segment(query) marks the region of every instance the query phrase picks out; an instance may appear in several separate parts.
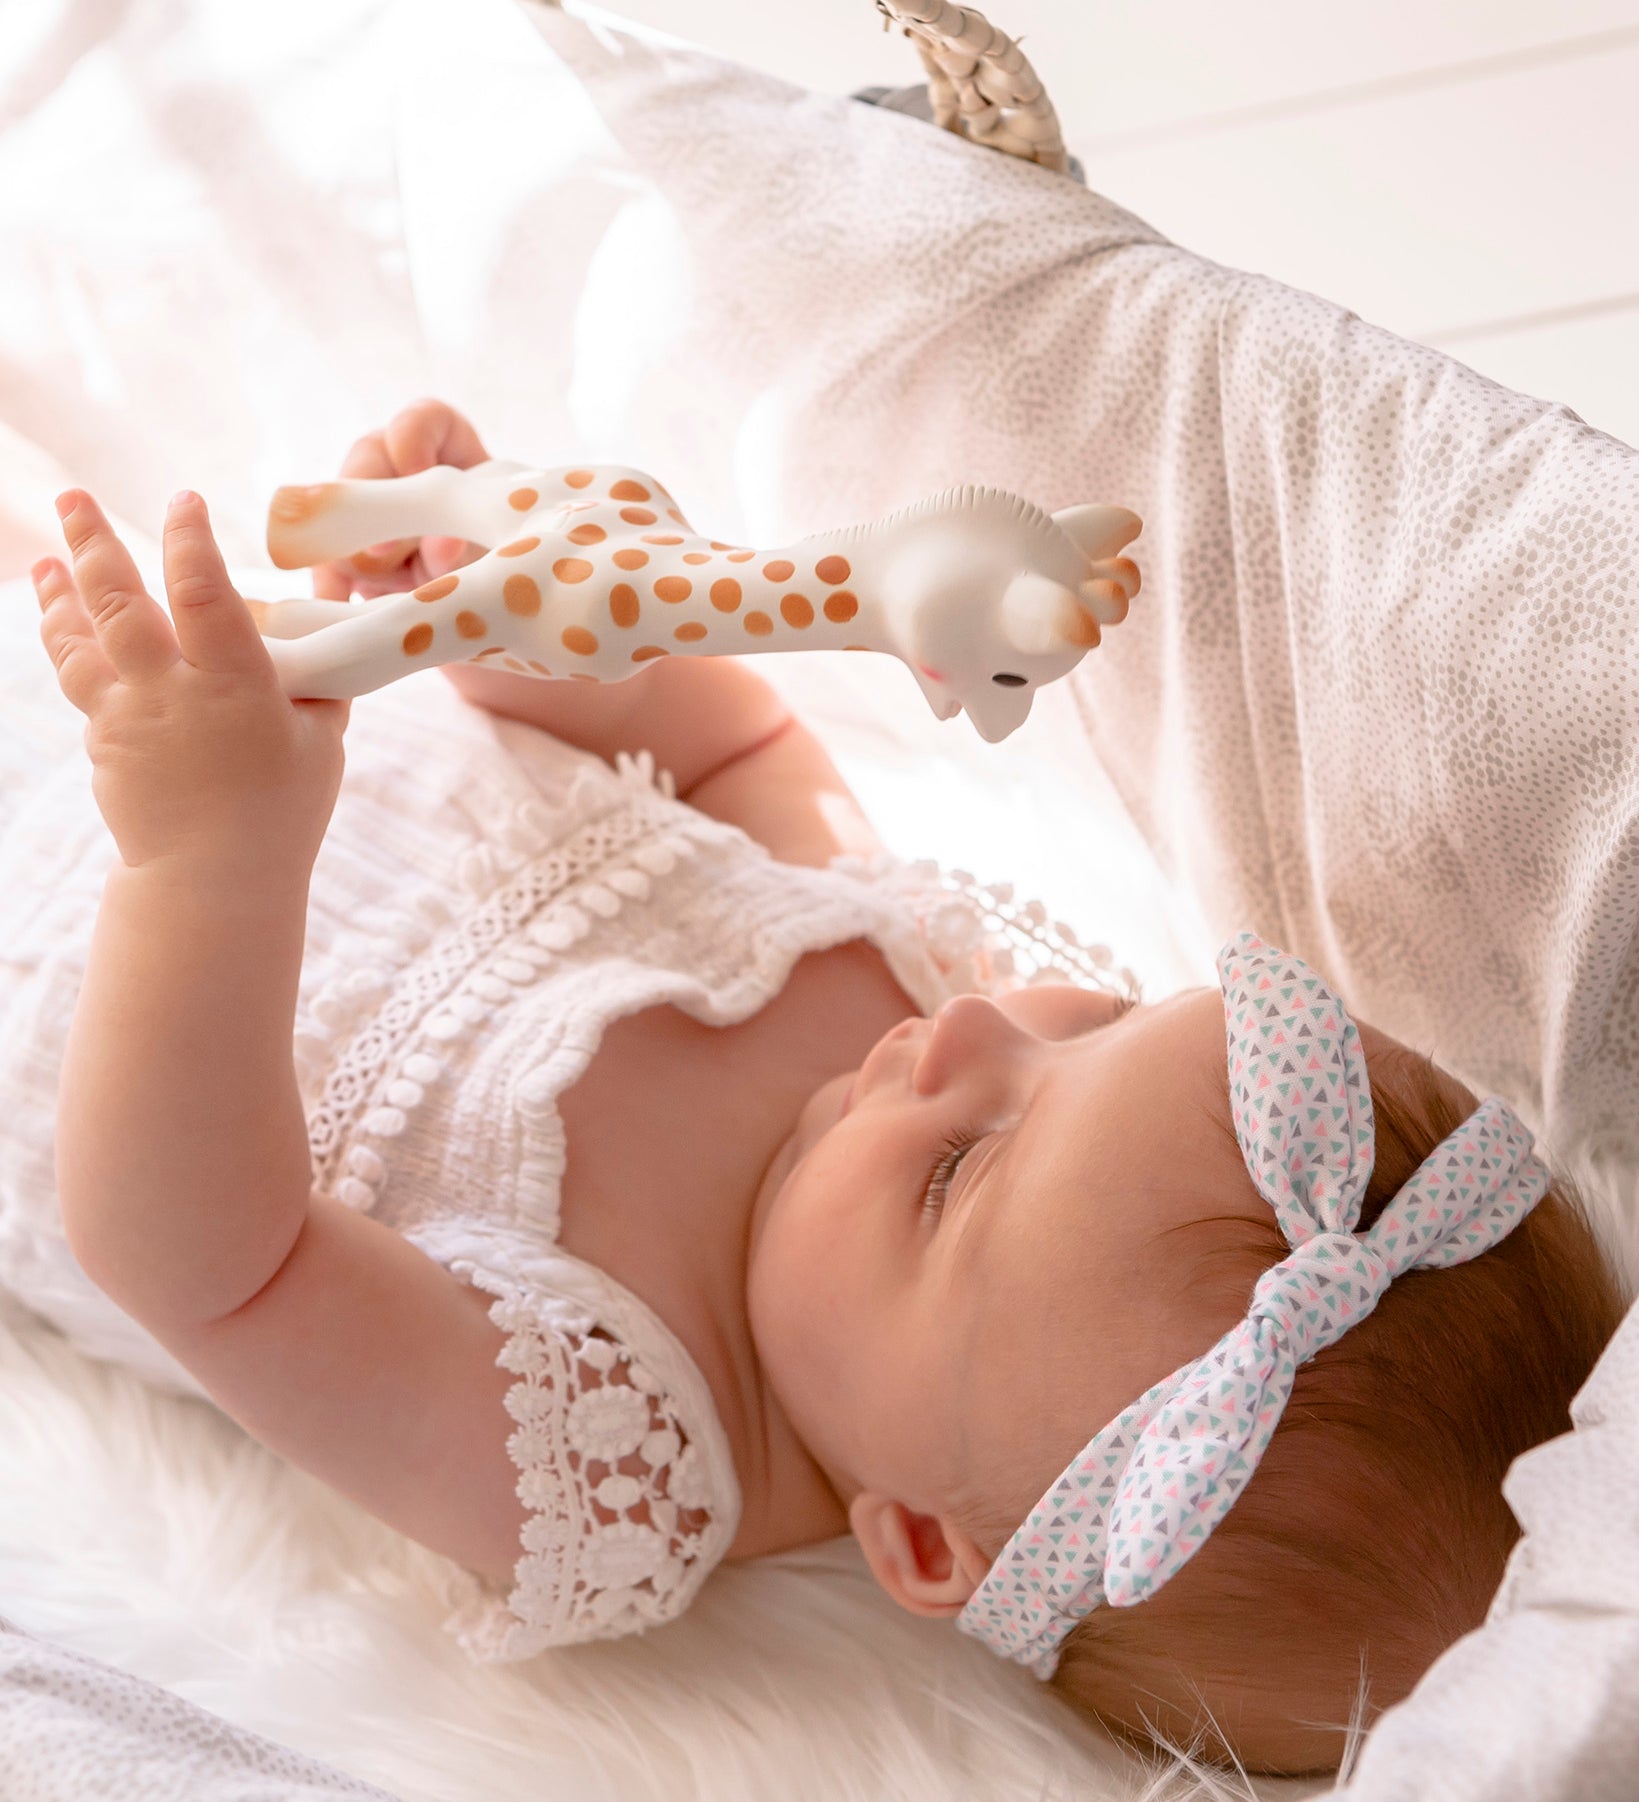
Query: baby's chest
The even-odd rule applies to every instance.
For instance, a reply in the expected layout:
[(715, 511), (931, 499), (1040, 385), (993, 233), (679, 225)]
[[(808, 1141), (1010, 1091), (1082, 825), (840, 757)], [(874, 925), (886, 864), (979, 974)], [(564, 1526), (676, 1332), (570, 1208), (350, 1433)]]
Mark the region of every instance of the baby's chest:
[(919, 1009), (894, 980), (879, 952), (864, 940), (800, 958), (782, 991), (748, 1020), (724, 1028), (705, 1025), (669, 1005), (654, 1006), (610, 1023), (583, 1076), (557, 1100), (568, 1152), (560, 1199), (560, 1243), (646, 1300), (685, 1343), (729, 1326), (697, 1319), (702, 1310), (743, 1310), (743, 1268), (748, 1221), (762, 1178), (807, 1101), (822, 1084), (857, 1067), (882, 1033)]

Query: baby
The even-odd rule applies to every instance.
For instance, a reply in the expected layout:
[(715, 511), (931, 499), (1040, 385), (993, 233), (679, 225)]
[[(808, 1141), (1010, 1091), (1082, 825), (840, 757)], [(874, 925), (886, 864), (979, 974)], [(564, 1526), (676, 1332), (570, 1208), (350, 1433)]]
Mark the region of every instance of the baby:
[[(511, 1658), (674, 1619), (715, 1566), (853, 1532), (879, 1583), (902, 1607), (954, 1623), (1121, 1733), (1162, 1732), (1269, 1773), (1334, 1769), (1363, 1675), (1369, 1721), (1485, 1614), (1518, 1531), (1498, 1487), (1514, 1456), (1568, 1427), (1568, 1404), (1619, 1321), (1622, 1303), (1573, 1192), (1551, 1182), (1517, 1119), (1346, 1010), (1310, 967), (1244, 932), (1219, 953), (1217, 983), (1149, 1006), (1099, 985), (1099, 963), (1064, 944), (1027, 986), (1010, 978), (979, 904), (886, 856), (828, 757), (760, 679), (732, 659), (659, 660), (618, 685), (533, 680), (464, 665), (369, 696), (342, 761), (351, 702), (287, 700), (193, 495), (173, 501), (163, 538), (168, 618), (88, 494), (60, 499), (71, 562), (36, 565), (42, 636), (64, 695), (81, 713), (107, 859), (69, 1029), (32, 1055), (55, 1074), (55, 1205), (88, 1280), (246, 1431), (469, 1573), (451, 1627), (476, 1658)], [(383, 477), (488, 457), (467, 420), (423, 401), (353, 448), (340, 473)], [(477, 552), (429, 538), (317, 571), (315, 593), (338, 600), (415, 588)], [(24, 867), (19, 830), (0, 840), (0, 877)]]

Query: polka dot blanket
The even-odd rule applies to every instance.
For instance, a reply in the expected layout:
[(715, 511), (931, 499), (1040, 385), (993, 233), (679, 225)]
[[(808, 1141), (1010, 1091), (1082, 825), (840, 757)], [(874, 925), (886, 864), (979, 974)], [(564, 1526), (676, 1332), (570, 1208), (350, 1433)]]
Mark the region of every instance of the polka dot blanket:
[[(1317, 964), (1357, 1013), (1512, 1103), (1550, 1150), (1587, 1157), (1615, 1183), (1639, 1163), (1639, 451), (1590, 427), (1565, 406), (1517, 393), (1322, 298), (1198, 256), (1091, 188), (847, 97), (814, 95), (584, 6), (519, 2), (553, 53), (538, 90), (598, 116), (585, 138), (643, 192), (657, 228), (629, 247), (604, 243), (592, 285), (612, 298), (639, 283), (667, 291), (668, 334), (651, 348), (641, 304), (618, 343), (589, 333), (578, 375), (608, 396), (598, 423), (772, 532), (798, 534), (876, 515), (957, 482), (995, 483), (1052, 509), (1087, 500), (1132, 507), (1146, 524), (1130, 548), (1145, 582), (1128, 618), (1069, 677), (1083, 758), (1099, 762), (1159, 862), (1201, 908), (1200, 982), (1223, 938), (1248, 927)], [(528, 283), (526, 232), (569, 196), (541, 159), (515, 198), (508, 281)], [(429, 261), (471, 227), (437, 224)], [(680, 404), (684, 389), (714, 396), (708, 418)], [(754, 183), (741, 177), (750, 143), (764, 146)]]

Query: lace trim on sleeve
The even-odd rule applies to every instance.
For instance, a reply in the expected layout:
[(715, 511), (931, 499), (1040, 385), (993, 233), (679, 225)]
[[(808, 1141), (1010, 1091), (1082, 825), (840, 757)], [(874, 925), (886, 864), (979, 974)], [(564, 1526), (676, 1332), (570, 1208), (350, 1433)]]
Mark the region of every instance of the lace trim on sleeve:
[(648, 1367), (573, 1302), (526, 1297), (506, 1280), (466, 1259), (455, 1259), (450, 1269), (497, 1298), (488, 1312), (509, 1337), (496, 1363), (519, 1375), (504, 1404), (517, 1425), (506, 1446), (521, 1474), (516, 1493), (529, 1509), (511, 1593), (505, 1600), (471, 1572), (461, 1571), (447, 1628), (479, 1662), (517, 1661), (554, 1646), (638, 1633), (682, 1614), (726, 1547), (705, 1461), (670, 1404), (666, 1387)]

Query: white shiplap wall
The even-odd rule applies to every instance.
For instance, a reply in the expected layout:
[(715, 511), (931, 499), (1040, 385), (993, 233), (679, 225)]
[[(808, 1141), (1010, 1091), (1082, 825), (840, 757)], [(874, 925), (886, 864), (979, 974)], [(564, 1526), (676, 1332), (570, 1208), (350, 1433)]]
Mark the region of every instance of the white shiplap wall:
[[(978, 10), (1021, 43), (1059, 110), (1067, 145), (1086, 165), (1089, 182), (1190, 250), (1325, 296), (1392, 332), (1437, 347), (1505, 385), (1569, 405), (1592, 426), (1639, 445), (1639, 0), (1400, 0), (1358, 9), (1276, 0), (1227, 9), (1216, 0), (996, 0)], [(922, 79), (914, 49), (861, 0), (611, 0), (609, 10), (818, 90), (837, 93)]]

